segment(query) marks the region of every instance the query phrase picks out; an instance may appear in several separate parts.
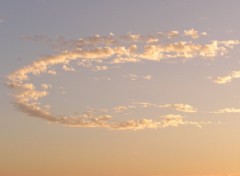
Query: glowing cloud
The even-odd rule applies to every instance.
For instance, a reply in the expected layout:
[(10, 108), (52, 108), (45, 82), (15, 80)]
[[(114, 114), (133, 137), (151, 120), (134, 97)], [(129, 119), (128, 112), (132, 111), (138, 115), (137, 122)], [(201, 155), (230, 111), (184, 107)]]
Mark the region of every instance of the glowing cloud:
[(230, 82), (234, 79), (240, 78), (240, 71), (232, 71), (232, 72), (225, 76), (215, 78), (214, 81), (214, 83), (221, 84), (225, 84)]
[(132, 102), (132, 104), (136, 105), (135, 108), (146, 108), (150, 107), (159, 108), (172, 108), (178, 111), (184, 112), (186, 113), (190, 113), (197, 112), (198, 110), (198, 109), (188, 104), (178, 103), (180, 104), (168, 104), (162, 105), (154, 104), (147, 102)]
[(133, 81), (135, 81), (139, 79), (143, 79), (148, 81), (152, 79), (152, 76), (151, 75), (139, 76), (135, 74), (134, 74), (130, 73), (132, 74), (122, 76), (125, 78), (128, 78)]
[(160, 104), (160, 107), (167, 107), (176, 109), (177, 111), (188, 112), (188, 113), (197, 112), (198, 111), (197, 108), (192, 107), (191, 105), (185, 104), (168, 104), (161, 106)]
[(191, 29), (189, 30), (185, 30), (184, 33), (186, 36), (190, 36), (194, 39), (200, 38), (199, 37), (198, 31), (194, 30), (195, 29)]
[(220, 113), (218, 114), (225, 113), (240, 113), (240, 108), (225, 108), (212, 112), (215, 113)]
[(178, 114), (177, 115), (175, 114), (167, 114), (169, 115), (161, 116), (165, 119), (162, 122), (162, 127), (168, 127), (170, 126), (177, 127), (181, 125), (193, 125), (197, 126), (201, 128), (202, 126), (202, 124), (209, 124), (212, 122), (196, 122), (184, 120), (184, 117)]
[[(196, 57), (212, 58), (219, 55), (223, 55), (235, 45), (239, 45), (239, 41), (212, 41), (205, 43), (195, 43), (190, 40), (186, 41), (178, 40), (174, 41), (175, 38), (183, 36), (179, 31), (171, 31), (166, 33), (160, 32), (156, 34), (147, 35), (133, 34), (128, 34), (120, 36), (116, 36), (111, 33), (109, 36), (103, 36), (97, 35), (77, 40), (64, 40), (64, 45), (71, 46), (72, 50), (63, 52), (57, 55), (44, 57), (11, 73), (7, 78), (8, 80), (7, 85), (16, 91), (13, 95), (14, 99), (14, 103), (19, 110), (29, 115), (67, 126), (82, 127), (99, 127), (118, 130), (131, 129), (135, 130), (149, 128), (162, 128), (170, 126), (189, 125), (194, 125), (199, 126), (206, 123), (188, 121), (179, 115), (172, 115), (164, 116), (162, 120), (157, 121), (150, 119), (134, 120), (130, 120), (122, 122), (118, 122), (114, 121), (111, 114), (99, 114), (92, 112), (84, 113), (78, 116), (53, 115), (49, 106), (40, 104), (40, 99), (48, 95), (48, 89), (52, 86), (45, 84), (41, 85), (42, 90), (38, 88), (31, 82), (31, 78), (36, 75), (47, 74), (56, 75), (58, 71), (54, 70), (54, 66), (60, 65), (64, 71), (74, 71), (77, 69), (69, 66), (71, 64), (88, 68), (93, 71), (101, 71), (106, 70), (117, 64), (142, 62), (147, 61), (151, 61), (158, 62), (162, 60), (167, 60), (176, 58), (184, 60)], [(169, 104), (165, 105), (156, 105), (160, 107), (174, 108), (178, 111), (187, 112), (197, 112), (197, 109), (187, 104)], [(200, 37), (199, 32), (193, 29), (184, 31), (184, 35), (190, 36), (195, 39)], [(126, 108), (122, 106), (115, 108), (115, 112), (122, 112), (131, 106)], [(239, 72), (234, 72), (227, 80), (238, 77)], [(142, 77), (143, 79), (150, 80), (152, 75), (147, 75)], [(154, 106), (150, 104), (141, 104), (145, 107)], [(162, 43), (162, 39), (170, 41)], [(221, 82), (220, 77), (217, 82)]]

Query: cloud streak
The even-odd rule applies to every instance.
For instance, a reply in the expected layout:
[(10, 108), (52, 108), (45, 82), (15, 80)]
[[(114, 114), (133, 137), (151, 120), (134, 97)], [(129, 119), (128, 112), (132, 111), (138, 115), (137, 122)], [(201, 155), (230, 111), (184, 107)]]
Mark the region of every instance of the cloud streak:
[[(45, 74), (57, 75), (57, 71), (54, 70), (54, 66), (60, 65), (63, 71), (76, 71), (76, 68), (70, 67), (69, 64), (75, 64), (75, 66), (80, 66), (88, 68), (93, 71), (103, 71), (108, 69), (117, 64), (144, 62), (147, 61), (159, 62), (163, 60), (167, 60), (177, 58), (183, 60), (187, 60), (195, 57), (212, 58), (219, 55), (224, 55), (228, 50), (232, 49), (235, 45), (239, 45), (239, 41), (212, 41), (205, 43), (197, 43), (190, 40), (181, 40), (180, 37), (189, 36), (195, 40), (206, 33), (200, 35), (198, 31), (193, 29), (184, 31), (183, 35), (179, 31), (161, 32), (149, 35), (129, 34), (120, 36), (116, 36), (112, 33), (108, 36), (103, 36), (97, 35), (77, 40), (64, 40), (64, 45), (72, 46), (70, 51), (64, 51), (57, 55), (47, 56), (39, 59), (30, 64), (23, 67), (11, 73), (7, 78), (7, 85), (14, 90), (13, 96), (16, 107), (21, 111), (29, 115), (67, 126), (82, 127), (100, 127), (109, 129), (122, 130), (128, 129), (136, 130), (148, 128), (163, 128), (171, 126), (176, 127), (182, 125), (194, 125), (200, 127), (203, 122), (186, 121), (181, 115), (170, 115), (162, 117), (162, 120), (156, 121), (151, 119), (129, 120), (121, 122), (115, 121), (111, 114), (84, 113), (79, 116), (70, 116), (52, 114), (51, 110), (48, 105), (41, 105), (40, 100), (49, 94), (48, 90), (51, 86), (45, 84), (38, 88), (31, 82), (31, 78), (38, 75)], [(178, 111), (185, 112), (197, 112), (197, 109), (187, 104), (165, 104), (167, 105), (156, 105), (162, 108), (172, 108)], [(127, 110), (123, 107), (119, 107), (114, 110), (120, 112)], [(141, 78), (151, 80), (151, 75), (147, 75)], [(154, 106), (151, 104), (142, 104), (143, 107)], [(40, 36), (34, 40), (41, 40)], [(164, 38), (166, 42), (162, 42)], [(174, 41), (175, 38), (179, 40)]]
[(179, 111), (187, 113), (191, 113), (198, 112), (198, 109), (188, 104), (179, 103), (177, 104), (163, 104), (165, 105), (154, 104), (147, 102), (132, 102), (132, 104), (137, 105), (133, 107), (138, 108), (147, 108), (151, 107), (158, 108), (171, 108), (177, 110), (175, 111)]
[(178, 111), (190, 113), (197, 112), (198, 110), (199, 109), (195, 108), (188, 104), (165, 104), (167, 105), (163, 105), (161, 106), (160, 104), (160, 107), (173, 108)]
[(212, 112), (215, 113), (219, 114), (226, 113), (240, 113), (240, 108), (222, 108), (224, 109), (219, 109), (219, 110)]
[(232, 82), (233, 78), (234, 79), (240, 78), (240, 71), (232, 71), (232, 72), (224, 76), (218, 77), (214, 79), (214, 83), (219, 84), (224, 84)]
[(149, 81), (152, 79), (152, 75), (139, 76), (136, 74), (130, 73), (129, 75), (125, 75), (122, 77), (127, 78), (128, 78), (133, 81), (135, 81), (139, 79), (141, 79)]

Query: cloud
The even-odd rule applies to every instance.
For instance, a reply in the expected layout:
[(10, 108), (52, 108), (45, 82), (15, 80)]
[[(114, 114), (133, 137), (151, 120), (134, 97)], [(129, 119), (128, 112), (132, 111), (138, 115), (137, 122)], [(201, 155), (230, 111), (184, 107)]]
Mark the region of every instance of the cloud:
[(139, 108), (143, 108), (154, 107), (158, 107), (158, 105), (147, 102), (134, 102), (130, 103), (135, 105), (135, 107)]
[(140, 62), (140, 60), (136, 58), (127, 58), (115, 57), (117, 58), (113, 59), (114, 60), (110, 63), (114, 64), (129, 63), (135, 63)]
[(206, 32), (202, 32), (200, 33), (194, 29), (189, 29), (191, 30), (184, 30), (184, 36), (188, 36), (194, 39), (197, 39), (201, 36), (207, 36), (207, 33)]
[(178, 36), (179, 35), (179, 31), (171, 31), (167, 33), (168, 38), (173, 38)]
[(215, 113), (219, 113), (217, 114), (226, 113), (240, 113), (240, 108), (222, 108), (224, 109), (219, 109), (219, 110), (212, 112)]
[(122, 77), (125, 77), (129, 78), (133, 81), (136, 81), (138, 77), (136, 74), (131, 74), (133, 73), (130, 74)]
[(147, 76), (143, 76), (143, 79), (147, 80), (151, 80), (152, 79), (152, 75), (145, 75)]
[(161, 107), (174, 108), (175, 110), (189, 113), (197, 112), (198, 110), (199, 109), (195, 108), (188, 104), (167, 104), (165, 105), (160, 106), (162, 105), (159, 106)]
[(233, 78), (234, 79), (240, 78), (240, 71), (232, 71), (232, 72), (225, 76), (218, 77), (213, 80), (214, 82), (215, 83), (220, 84), (224, 84), (232, 82)]
[(64, 71), (70, 71), (75, 72), (75, 69), (67, 66), (68, 65), (63, 65), (62, 68)]
[(138, 105), (135, 107), (142, 108), (147, 108), (151, 107), (158, 108), (172, 108), (178, 111), (184, 112), (187, 113), (193, 113), (198, 111), (198, 109), (188, 104), (178, 103), (180, 104), (165, 104), (163, 105), (155, 104), (147, 102), (132, 102), (132, 104)]
[(111, 77), (94, 77), (96, 78), (92, 78), (97, 81), (103, 80), (110, 81), (111, 81)]
[[(200, 122), (196, 122), (184, 120), (184, 117), (178, 114), (177, 115), (175, 114), (169, 114), (161, 117), (165, 120), (162, 120), (162, 124), (161, 125), (163, 128), (171, 126), (173, 127), (177, 127), (181, 125), (193, 125), (197, 126), (201, 128), (202, 126), (202, 124), (206, 124), (207, 123)], [(209, 121), (208, 123), (210, 123)]]
[(46, 90), (52, 87), (50, 84), (41, 84), (41, 87)]
[[(200, 38), (199, 37), (199, 35), (198, 31), (194, 30), (196, 29), (191, 29), (189, 30), (185, 30), (184, 32), (185, 36), (189, 36), (193, 38), (194, 39)], [(204, 34), (206, 34), (205, 32)]]
[(160, 121), (155, 121), (151, 119), (132, 120), (131, 120), (124, 122), (120, 122), (112, 124), (108, 127), (111, 129), (120, 130), (133, 130), (152, 129), (162, 128), (171, 127), (177, 127), (185, 125), (192, 125), (196, 126), (200, 128), (203, 126), (201, 125), (209, 124), (212, 122), (197, 122), (185, 120), (184, 117), (178, 114), (167, 114), (169, 115), (162, 116)]
[(116, 113), (125, 111), (129, 108), (126, 106), (118, 106), (114, 108), (113, 108), (115, 112), (118, 112)]
[(228, 41), (212, 41), (211, 43), (207, 44), (196, 44), (191, 41), (177, 41), (179, 42), (174, 42), (169, 44), (159, 45), (154, 44), (152, 45), (148, 45), (144, 47), (143, 53), (139, 54), (138, 53), (138, 57), (145, 60), (158, 61), (162, 60), (163, 59), (168, 59), (179, 58), (188, 59), (199, 56), (207, 58), (211, 58), (216, 56), (219, 55), (224, 55), (226, 52), (228, 48), (232, 48), (235, 43), (230, 44), (230, 42)]
[[(169, 115), (158, 121), (152, 119), (130, 120), (121, 122), (115, 121), (111, 114), (101, 114), (90, 112), (83, 113), (79, 116), (65, 115), (59, 115), (53, 114), (51, 108), (47, 105), (41, 104), (40, 100), (48, 95), (50, 86), (46, 84), (41, 85), (42, 90), (31, 82), (32, 77), (44, 74), (57, 75), (57, 70), (53, 69), (57, 66), (61, 66), (64, 71), (76, 71), (77, 68), (70, 67), (69, 64), (74, 64), (74, 66), (79, 66), (87, 68), (93, 71), (100, 71), (109, 69), (118, 64), (144, 62), (146, 61), (159, 62), (163, 60), (167, 61), (176, 58), (183, 60), (187, 60), (196, 57), (201, 57), (206, 59), (225, 54), (235, 46), (240, 44), (240, 42), (235, 40), (219, 41), (216, 40), (204, 43), (196, 40), (201, 36), (198, 31), (192, 29), (184, 31), (184, 35), (190, 36), (195, 39), (194, 42), (190, 40), (182, 40), (178, 38), (183, 36), (180, 31), (161, 32), (154, 34), (145, 35), (135, 34), (129, 34), (118, 36), (111, 34), (107, 36), (94, 35), (83, 39), (71, 40), (66, 40), (60, 37), (61, 42), (56, 42), (63, 46), (70, 46), (70, 50), (64, 50), (60, 53), (56, 55), (48, 56), (39, 59), (21, 68), (14, 71), (7, 76), (7, 85), (14, 90), (13, 95), (15, 106), (21, 111), (29, 115), (67, 126), (84, 127), (100, 127), (110, 129), (131, 129), (135, 130), (149, 128), (161, 128), (170, 126), (191, 125), (201, 126), (198, 122), (187, 121), (180, 116)], [(158, 105), (142, 103), (137, 105), (143, 107), (173, 108), (178, 111), (187, 112), (197, 112), (197, 109), (187, 104), (174, 104)], [(152, 79), (151, 75), (139, 76), (132, 74), (129, 78), (134, 79), (140, 78), (147, 80)], [(33, 38), (33, 40), (43, 40), (47, 42), (50, 40), (44, 36)], [(230, 75), (231, 79), (237, 77), (238, 72), (235, 72)], [(118, 107), (114, 111), (123, 111), (124, 107)]]
[(110, 68), (107, 66), (96, 66), (94, 69), (94, 71), (101, 71), (108, 70)]
[(131, 73), (129, 75), (125, 75), (122, 77), (127, 78), (128, 78), (133, 81), (139, 80), (140, 79), (147, 80), (148, 81), (152, 79), (152, 76), (151, 75), (139, 76), (135, 74)]

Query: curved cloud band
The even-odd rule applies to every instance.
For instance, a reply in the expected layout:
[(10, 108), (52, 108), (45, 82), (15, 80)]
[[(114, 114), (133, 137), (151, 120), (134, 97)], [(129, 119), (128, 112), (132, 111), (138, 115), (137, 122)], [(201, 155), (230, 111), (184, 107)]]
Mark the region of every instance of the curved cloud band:
[[(7, 85), (11, 88), (15, 90), (14, 96), (14, 102), (17, 108), (28, 115), (41, 118), (51, 122), (57, 123), (68, 126), (83, 127), (101, 127), (109, 129), (114, 129), (118, 130), (131, 129), (135, 130), (149, 128), (162, 128), (170, 126), (189, 125), (194, 125), (199, 126), (210, 122), (196, 122), (185, 120), (182, 115), (171, 114), (161, 117), (161, 121), (156, 121), (151, 119), (131, 120), (120, 122), (114, 121), (111, 115), (107, 114), (97, 115), (93, 112), (89, 112), (76, 116), (64, 116), (52, 114), (48, 106), (39, 104), (40, 99), (48, 95), (48, 89), (51, 85), (43, 84), (40, 90), (31, 81), (31, 77), (42, 74), (49, 74), (56, 75), (57, 73), (52, 66), (61, 65), (64, 71), (75, 71), (75, 69), (70, 67), (71, 62), (76, 61), (78, 65), (88, 68), (94, 71), (106, 70), (113, 65), (131, 62), (143, 62), (147, 60), (157, 62), (175, 58), (185, 60), (196, 57), (212, 58), (218, 55), (223, 55), (235, 45), (239, 45), (240, 42), (235, 40), (223, 41), (211, 41), (207, 43), (195, 43), (196, 39), (202, 36), (206, 36), (206, 33), (200, 33), (193, 29), (190, 30), (185, 30), (183, 34), (177, 31), (173, 31), (149, 35), (131, 34), (120, 36), (116, 36), (112, 34), (108, 36), (101, 36), (97, 35), (74, 41), (66, 41), (74, 48), (70, 51), (65, 51), (60, 54), (41, 58), (35, 61), (31, 64), (19, 69), (8, 75), (8, 80)], [(172, 108), (184, 112), (196, 112), (198, 108), (195, 108), (190, 105), (181, 104), (166, 104), (159, 107)], [(123, 110), (125, 106), (122, 106), (119, 111)]]

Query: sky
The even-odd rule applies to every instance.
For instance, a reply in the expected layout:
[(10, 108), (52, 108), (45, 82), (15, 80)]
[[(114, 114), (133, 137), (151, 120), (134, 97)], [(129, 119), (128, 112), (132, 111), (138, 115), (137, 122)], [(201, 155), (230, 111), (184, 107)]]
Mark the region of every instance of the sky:
[(236, 0), (213, 0), (209, 1), (185, 0), (128, 0), (103, 0), (93, 1), (81, 0), (0, 0), (0, 59), (1, 63), (0, 76), (0, 101), (1, 105), (0, 118), (0, 175), (9, 176), (163, 176), (240, 176), (240, 151), (239, 132), (240, 98), (238, 86), (240, 82), (240, 39), (239, 10), (240, 2)]

